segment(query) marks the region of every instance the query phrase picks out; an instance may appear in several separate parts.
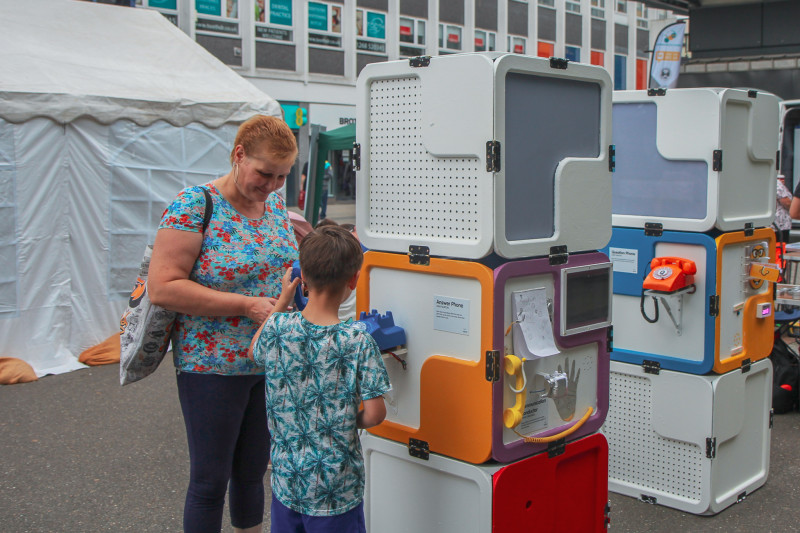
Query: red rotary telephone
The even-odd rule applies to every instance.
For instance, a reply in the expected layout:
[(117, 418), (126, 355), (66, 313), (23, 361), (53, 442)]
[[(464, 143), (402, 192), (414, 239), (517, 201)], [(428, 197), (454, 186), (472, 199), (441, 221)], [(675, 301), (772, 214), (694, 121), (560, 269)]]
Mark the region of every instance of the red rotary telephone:
[(678, 257), (655, 257), (650, 264), (651, 271), (643, 282), (643, 289), (661, 292), (673, 292), (684, 288), (690, 285), (694, 282), (694, 275), (697, 271), (696, 265), (693, 261)]

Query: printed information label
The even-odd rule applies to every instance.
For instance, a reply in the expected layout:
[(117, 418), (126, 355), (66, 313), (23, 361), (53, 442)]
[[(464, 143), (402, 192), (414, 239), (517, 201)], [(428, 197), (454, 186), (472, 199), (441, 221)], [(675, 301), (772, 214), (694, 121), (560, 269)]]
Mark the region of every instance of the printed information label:
[(435, 330), (449, 332), (464, 335), (469, 335), (469, 315), (470, 301), (462, 299), (438, 295), (433, 295), (433, 302), (434, 310), (433, 325)]
[(638, 249), (613, 248), (613, 247), (609, 249), (609, 256), (613, 265), (613, 271), (616, 272), (636, 274), (638, 273)]

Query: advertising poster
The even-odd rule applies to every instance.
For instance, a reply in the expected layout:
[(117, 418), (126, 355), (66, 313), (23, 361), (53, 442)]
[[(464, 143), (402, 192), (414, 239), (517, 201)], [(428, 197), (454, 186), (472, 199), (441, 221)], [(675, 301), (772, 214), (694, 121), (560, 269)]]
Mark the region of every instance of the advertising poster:
[(679, 73), (681, 54), (686, 26), (684, 22), (679, 22), (665, 27), (658, 35), (652, 52), (649, 88), (676, 88)]

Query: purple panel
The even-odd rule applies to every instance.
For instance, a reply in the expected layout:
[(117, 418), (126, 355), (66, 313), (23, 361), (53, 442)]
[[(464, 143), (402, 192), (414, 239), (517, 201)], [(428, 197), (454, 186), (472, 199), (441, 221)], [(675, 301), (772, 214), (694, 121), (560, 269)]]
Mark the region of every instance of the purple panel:
[[(508, 262), (494, 269), (494, 304), (493, 349), (504, 354), (504, 338), (506, 326), (504, 322), (504, 291), (506, 283), (510, 278), (551, 273), (553, 277), (554, 293), (553, 304), (554, 337), (558, 346), (564, 348), (576, 347), (597, 342), (598, 349), (597, 372), (597, 409), (587, 420), (581, 428), (567, 437), (566, 441), (572, 441), (595, 432), (601, 427), (607, 415), (608, 405), (610, 359), (607, 349), (607, 338), (608, 328), (602, 328), (575, 335), (560, 336), (560, 313), (561, 269), (568, 267), (583, 266), (609, 262), (608, 256), (599, 252), (569, 254), (568, 263), (561, 265), (550, 265), (547, 257), (541, 258)], [(521, 439), (509, 444), (503, 443), (503, 395), (506, 373), (501, 371), (501, 378), (493, 385), (492, 410), (492, 457), (499, 462), (508, 463), (539, 453), (547, 449), (548, 443), (528, 444)], [(537, 433), (535, 437), (547, 437), (561, 432), (569, 428), (570, 424)]]

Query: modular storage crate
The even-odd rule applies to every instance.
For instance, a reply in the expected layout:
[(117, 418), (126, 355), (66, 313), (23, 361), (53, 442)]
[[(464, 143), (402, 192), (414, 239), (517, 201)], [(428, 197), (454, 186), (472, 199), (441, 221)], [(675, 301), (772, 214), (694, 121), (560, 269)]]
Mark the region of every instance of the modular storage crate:
[(611, 81), (606, 70), (588, 65), (502, 53), (478, 53), (374, 63), (366, 66), (357, 80), (357, 152), (357, 226), (360, 239), (371, 250), (407, 253), (410, 246), (427, 246), (431, 255), (476, 260), (492, 253), (511, 259), (548, 255), (552, 246), (564, 245), (570, 252), (596, 250), (607, 244), (610, 234), (611, 198)]
[(436, 454), (429, 454), (425, 459), (410, 456), (407, 449), (401, 444), (364, 433), (362, 437), (362, 447), (365, 460), (366, 480), (364, 504), (367, 530), (384, 533), (469, 533), (578, 532), (585, 533), (606, 531), (608, 515), (608, 448), (605, 438), (599, 433), (566, 444), (555, 454), (544, 453), (510, 464), (474, 465)]
[[(597, 252), (564, 256), (565, 264), (552, 264), (549, 258), (512, 261), (493, 270), (480, 263), (426, 257), (415, 265), (404, 255), (367, 251), (357, 292), (357, 310), (391, 311), (396, 325), (405, 329), (407, 343), (402, 352), (384, 356), (393, 390), (385, 395), (388, 415), (382, 424), (368, 431), (413, 447), (422, 446), (435, 453), (478, 464), (493, 458), (506, 463), (540, 452), (562, 437), (572, 440), (595, 431), (603, 424), (608, 402), (608, 326), (611, 314), (610, 303), (611, 266), (606, 256)], [(533, 356), (520, 365), (525, 372), (506, 373), (506, 359), (514, 356), (511, 294), (533, 290), (540, 296), (539, 305), (528, 312), (540, 316), (530, 322), (542, 327), (559, 353), (540, 358)], [(505, 427), (506, 411), (514, 408), (519, 413), (515, 422)], [(526, 443), (525, 438), (542, 439)]]
[(609, 414), (602, 430), (609, 442), (609, 487), (610, 491), (695, 514), (715, 514), (740, 501), (765, 483), (769, 469), (772, 381), (772, 363), (767, 359), (752, 364), (748, 371), (734, 370), (725, 374), (700, 376), (686, 373), (662, 370), (656, 373), (644, 366), (617, 362), (611, 362)]
[[(639, 229), (615, 227), (606, 252), (614, 264), (613, 298), (614, 349), (611, 359), (637, 364), (647, 361), (662, 368), (697, 374), (712, 372), (724, 373), (748, 363), (767, 357), (772, 350), (774, 325), (773, 300), (773, 283), (750, 277), (750, 266), (761, 261), (775, 260), (775, 235), (772, 230), (763, 228), (750, 232), (735, 232), (720, 234), (716, 239), (703, 233), (671, 232), (650, 235)], [(656, 257), (673, 257), (691, 260), (696, 266), (692, 289), (669, 294), (642, 297), (644, 279), (650, 271), (651, 260)], [(644, 317), (656, 318), (653, 297), (659, 301), (658, 321), (651, 323)]]
[(703, 232), (716, 229), (724, 232), (742, 230), (748, 227), (769, 227), (774, 217), (776, 202), (776, 158), (778, 147), (779, 99), (773, 94), (752, 90), (696, 88), (659, 91), (615, 91), (613, 97), (613, 137), (616, 148), (616, 170), (613, 176), (613, 226), (641, 228), (653, 224), (664, 230)]

